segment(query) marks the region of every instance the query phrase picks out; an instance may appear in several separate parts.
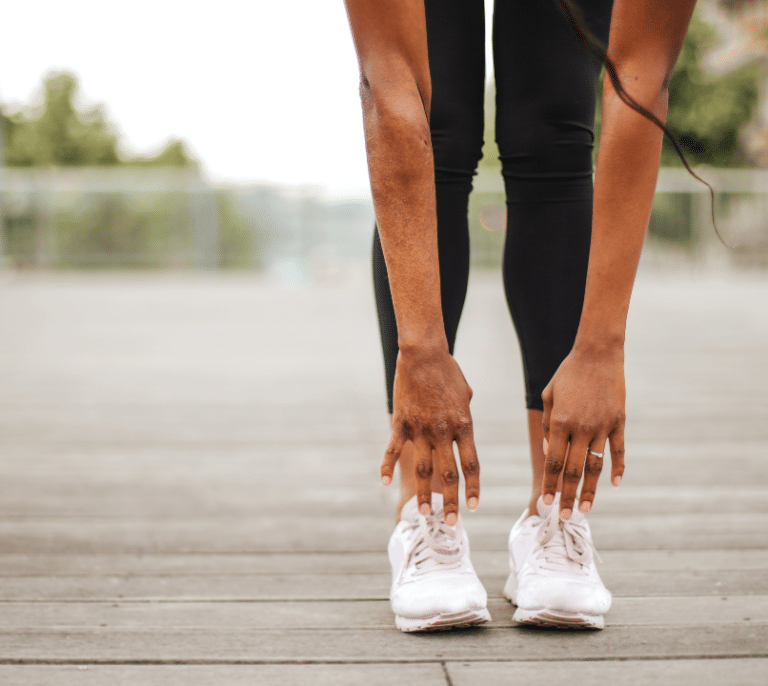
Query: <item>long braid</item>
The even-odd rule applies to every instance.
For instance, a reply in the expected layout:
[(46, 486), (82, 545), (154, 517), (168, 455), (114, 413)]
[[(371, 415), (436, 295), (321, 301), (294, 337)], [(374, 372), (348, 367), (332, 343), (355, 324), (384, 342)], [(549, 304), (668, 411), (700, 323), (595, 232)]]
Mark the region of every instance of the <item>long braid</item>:
[(711, 204), (711, 215), (714, 228), (719, 240), (727, 247), (734, 247), (727, 244), (719, 232), (715, 218), (715, 196), (713, 187), (692, 169), (675, 137), (665, 125), (657, 116), (637, 102), (625, 89), (622, 84), (615, 64), (608, 55), (605, 47), (587, 28), (578, 8), (571, 0), (558, 0), (560, 7), (576, 36), (585, 46), (604, 66), (616, 93), (622, 102), (652, 122), (664, 132), (666, 138), (670, 141), (686, 169), (693, 177), (705, 185), (709, 189)]

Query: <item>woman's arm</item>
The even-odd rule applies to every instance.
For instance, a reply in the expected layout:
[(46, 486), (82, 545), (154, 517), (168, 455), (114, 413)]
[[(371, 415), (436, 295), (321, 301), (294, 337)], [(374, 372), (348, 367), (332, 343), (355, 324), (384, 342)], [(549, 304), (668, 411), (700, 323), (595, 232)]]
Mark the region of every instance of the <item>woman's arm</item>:
[(403, 445), (410, 439), (414, 444), (419, 507), (426, 514), (430, 513), (433, 449), (443, 485), (445, 521), (452, 526), (458, 514), (458, 474), (452, 446), (456, 440), (465, 477), (466, 501), (471, 510), (476, 508), (479, 496), (479, 468), (474, 443), (469, 403), (472, 393), (453, 357), (449, 354), (441, 310), (433, 160), (429, 123), (431, 91), (423, 0), (345, 0), (360, 65), (365, 136), (374, 205), (391, 288), (398, 329), (399, 353), (395, 377), (392, 434), (381, 469), (382, 481), (390, 484)]
[[(584, 306), (574, 347), (543, 393), (546, 464), (542, 492), (547, 503), (552, 502), (560, 473), (564, 474), (560, 508), (572, 510), (579, 481), (584, 471), (579, 507), (584, 512), (591, 508), (603, 459), (588, 452), (601, 453), (609, 440), (612, 464), (612, 483), (617, 487), (624, 470), (624, 337), (630, 297), (652, 205), (659, 167), (663, 133), (656, 125), (622, 102), (606, 75), (603, 100), (603, 124), (596, 172), (592, 237)], [(624, 89), (639, 103), (662, 121), (666, 120), (668, 84), (688, 27), (696, 0), (616, 0), (613, 11), (608, 53), (615, 64)]]

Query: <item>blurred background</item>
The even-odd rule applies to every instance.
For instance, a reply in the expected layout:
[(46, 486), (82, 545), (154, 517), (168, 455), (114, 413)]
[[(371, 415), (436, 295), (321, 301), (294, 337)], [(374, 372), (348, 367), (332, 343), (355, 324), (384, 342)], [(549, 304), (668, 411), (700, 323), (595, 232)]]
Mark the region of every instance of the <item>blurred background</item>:
[[(261, 272), (290, 289), (335, 277), (368, 259), (373, 212), (368, 191), (354, 52), (342, 4), (305, 2), (256, 8), (225, 0), (215, 15), (178, 3), (135, 2), (117, 26), (100, 22), (100, 5), (92, 0), (77, 0), (64, 6), (48, 2), (14, 6), (6, 18), (11, 30), (0, 47), (0, 213), (0, 254), (5, 275), (26, 270), (244, 270)], [(685, 172), (671, 147), (666, 147), (642, 268), (766, 269), (768, 260), (768, 4), (765, 0), (701, 0), (672, 82), (668, 123), (692, 163), (715, 188), (717, 225), (731, 250), (720, 245), (711, 224), (709, 191)], [(493, 133), (492, 61), (488, 62), (486, 146), (471, 204), (472, 258), (477, 266), (497, 266), (504, 235), (504, 202)]]
[[(89, 672), (98, 683), (151, 683), (154, 662), (181, 670), (172, 683), (203, 683), (184, 661), (225, 674), (210, 683), (233, 683), (235, 666), (250, 683), (386, 683), (373, 678), (318, 676), (319, 660), (371, 659), (371, 675), (387, 662), (424, 660), (426, 646), (397, 639), (386, 599), (390, 582), (385, 551), (398, 493), (380, 486), (378, 467), (389, 431), (369, 257), (374, 216), (369, 194), (356, 60), (342, 1), (142, 0), (107, 5), (101, 0), (4, 2), (0, 74), (0, 683), (81, 684)], [(590, 520), (616, 602), (613, 638), (565, 653), (549, 640), (488, 634), (491, 653), (474, 641), (435, 642), (429, 657), (444, 684), (445, 659), (636, 658), (665, 674), (673, 654), (708, 675), (715, 661), (689, 658), (765, 656), (768, 609), (766, 579), (768, 379), (768, 0), (701, 0), (671, 86), (669, 124), (698, 173), (715, 187), (717, 225), (730, 249), (719, 242), (711, 222), (709, 190), (690, 176), (667, 147), (626, 338), (627, 470), (619, 490), (602, 485)], [(493, 80), (488, 59), (486, 147), (470, 206), (473, 270), (455, 354), (473, 388), (472, 413), (484, 480), (481, 510), (464, 520), (471, 537), (474, 563), (492, 598), (497, 627), (510, 619), (509, 604), (499, 596), (507, 572), (506, 535), (531, 494), (522, 366), (499, 275), (506, 212), (493, 137)], [(307, 680), (259, 678), (289, 660), (302, 660)]]

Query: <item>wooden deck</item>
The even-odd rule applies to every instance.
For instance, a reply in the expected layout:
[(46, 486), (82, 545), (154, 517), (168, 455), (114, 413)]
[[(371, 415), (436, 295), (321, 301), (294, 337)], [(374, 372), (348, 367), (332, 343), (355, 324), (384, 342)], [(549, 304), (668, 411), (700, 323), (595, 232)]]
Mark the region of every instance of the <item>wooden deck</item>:
[(497, 275), (474, 276), (456, 353), (475, 392), (473, 406), (484, 487), (480, 510), (466, 519), (476, 568), (488, 590), (493, 623), (485, 629), (407, 636), (395, 630), (388, 604), (389, 571), (385, 548), (393, 522), (394, 490), (378, 486), (378, 463), (388, 435), (372, 296), (365, 274), (353, 271), (333, 282), (292, 293), (250, 276), (118, 275), (21, 276), (0, 283), (0, 683), (4, 685), (165, 684), (443, 685), (588, 683), (767, 684), (768, 674), (768, 276), (702, 277), (641, 276), (633, 299), (627, 355), (628, 399), (627, 473), (618, 491), (603, 480), (590, 521), (614, 603), (602, 633), (569, 633), (513, 628), (510, 607), (500, 594), (507, 571), (506, 537), (525, 503), (528, 475), (519, 357)]

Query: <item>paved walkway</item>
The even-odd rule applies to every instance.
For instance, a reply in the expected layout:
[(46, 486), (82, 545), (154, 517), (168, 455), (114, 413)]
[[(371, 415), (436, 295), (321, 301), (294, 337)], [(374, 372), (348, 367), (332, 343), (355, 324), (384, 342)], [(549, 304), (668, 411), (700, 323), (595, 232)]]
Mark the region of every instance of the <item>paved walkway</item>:
[(355, 274), (296, 293), (251, 276), (86, 275), (24, 276), (0, 284), (0, 683), (10, 685), (230, 684), (437, 685), (592, 683), (761, 684), (768, 677), (768, 277), (744, 277), (736, 281), (643, 276), (634, 297), (627, 355), (628, 393), (627, 473), (617, 492), (603, 480), (591, 520), (606, 583), (616, 597), (604, 632), (576, 633), (515, 629), (501, 591), (506, 574), (506, 536), (525, 503), (528, 474), (518, 353), (496, 275), (474, 277), (456, 353), (476, 393), (473, 405), (484, 486), (480, 511), (465, 520), (473, 545), (473, 561), (489, 593), (493, 622), (488, 628), (431, 635), (405, 635), (395, 631), (387, 600), (389, 577), (385, 548), (392, 524), (394, 491), (378, 487), (378, 464), (387, 436), (372, 296), (364, 276)]

